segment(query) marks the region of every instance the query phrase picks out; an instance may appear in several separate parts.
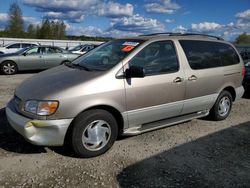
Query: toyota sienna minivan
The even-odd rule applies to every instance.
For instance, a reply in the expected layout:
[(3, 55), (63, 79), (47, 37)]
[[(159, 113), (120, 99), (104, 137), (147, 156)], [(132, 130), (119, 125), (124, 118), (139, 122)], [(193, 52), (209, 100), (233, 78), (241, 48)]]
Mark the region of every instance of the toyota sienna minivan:
[(53, 146), (61, 146), (68, 143), (76, 154), (82, 157), (93, 157), (104, 153), (112, 146), (118, 135), (134, 135), (201, 117), (208, 116), (214, 120), (222, 120), (228, 117), (233, 102), (242, 97), (244, 90), (241, 84), (245, 73), (243, 61), (233, 45), (218, 37), (196, 34), (185, 34), (163, 33), (113, 40), (100, 46), (72, 62), (40, 73), (24, 81), (16, 90), (13, 98), (6, 107), (7, 118), (12, 127), (30, 142), (36, 145)]

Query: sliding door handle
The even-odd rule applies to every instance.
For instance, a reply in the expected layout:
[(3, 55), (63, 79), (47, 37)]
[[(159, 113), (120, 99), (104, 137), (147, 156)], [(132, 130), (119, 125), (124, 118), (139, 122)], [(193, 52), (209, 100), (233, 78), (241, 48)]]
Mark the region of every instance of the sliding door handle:
[(173, 81), (173, 83), (179, 83), (183, 81), (184, 79), (180, 77), (176, 77)]
[(193, 75), (187, 79), (190, 81), (194, 81), (197, 80), (197, 77), (194, 75)]

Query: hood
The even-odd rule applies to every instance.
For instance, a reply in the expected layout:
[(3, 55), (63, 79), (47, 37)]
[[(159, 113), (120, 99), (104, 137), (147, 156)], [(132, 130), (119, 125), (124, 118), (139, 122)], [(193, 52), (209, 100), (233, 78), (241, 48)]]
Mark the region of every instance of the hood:
[(27, 79), (17, 88), (15, 92), (16, 96), (24, 100), (36, 99), (41, 100), (48, 99), (55, 100), (59, 100), (54, 96), (60, 95), (60, 92), (70, 89), (83, 84), (103, 74), (103, 72), (97, 71), (87, 71), (74, 68), (74, 69), (66, 66), (62, 65), (42, 72), (34, 76)]

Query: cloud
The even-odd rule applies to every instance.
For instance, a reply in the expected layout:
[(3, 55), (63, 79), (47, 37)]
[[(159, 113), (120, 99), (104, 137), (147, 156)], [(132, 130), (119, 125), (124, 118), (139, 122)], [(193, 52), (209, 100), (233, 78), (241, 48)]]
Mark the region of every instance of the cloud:
[(161, 1), (149, 3), (145, 5), (145, 8), (147, 12), (158, 13), (162, 13), (171, 14), (175, 12), (176, 11), (181, 8), (177, 3), (170, 2), (172, 1), (170, 0), (159, 0)]
[(187, 32), (189, 30), (181, 25), (180, 25), (178, 26), (172, 30), (172, 32), (183, 33)]
[(172, 23), (176, 20), (172, 19), (166, 19), (165, 22), (168, 23)]
[(218, 30), (222, 28), (224, 26), (214, 22), (202, 22), (204, 23), (193, 24), (195, 23), (191, 24), (191, 28), (193, 31), (200, 32), (205, 32), (205, 33), (209, 32), (213, 32)]
[(79, 26), (81, 27), (68, 27), (67, 29), (67, 33), (71, 35), (82, 35), (95, 37), (97, 36), (108, 37), (119, 38), (131, 36), (137, 36), (141, 34), (141, 33), (134, 32), (122, 31), (114, 29), (110, 30), (105, 30), (105, 31), (100, 28), (92, 26), (85, 27)]
[(105, 30), (93, 26), (83, 27), (82, 26), (78, 27), (73, 26), (66, 29), (69, 34), (76, 35), (98, 36), (111, 37), (117, 38), (120, 37), (136, 36), (138, 35), (152, 33), (162, 32), (166, 31), (164, 25), (155, 19), (147, 18), (145, 18), (137, 14), (130, 17), (126, 17), (118, 18), (111, 19), (111, 23), (109, 28)]
[(157, 20), (156, 19), (146, 18), (143, 17), (138, 14), (137, 14), (130, 17), (126, 17), (114, 19), (112, 19), (111, 24), (111, 28), (108, 30), (112, 30), (112, 29), (120, 31), (131, 32), (146, 34), (147, 33), (163, 32), (165, 29), (164, 25)]
[(243, 12), (238, 13), (237, 12), (236, 17), (244, 20), (245, 21), (250, 21), (250, 9), (247, 10)]
[(24, 4), (28, 6), (35, 7), (38, 11), (43, 12), (53, 11), (56, 12), (61, 12), (66, 11), (66, 12), (70, 11), (85, 10), (90, 9), (88, 8), (94, 6), (100, 2), (100, 0), (70, 0), (72, 1), (64, 0), (24, 0)]
[(124, 5), (118, 4), (120, 3), (109, 2), (108, 3), (104, 4), (106, 3), (101, 4), (98, 11), (98, 14), (99, 16), (114, 17), (112, 18), (116, 17), (131, 16), (133, 15), (133, 11), (134, 9), (133, 5), (132, 5), (128, 3)]
[(236, 14), (236, 18), (238, 18), (236, 25), (238, 27), (242, 29), (250, 29), (250, 9), (247, 10), (243, 12), (238, 13)]
[(62, 19), (67, 20), (72, 23), (79, 23), (83, 21), (85, 17), (90, 15), (101, 16), (111, 18), (116, 18), (132, 16), (134, 9), (133, 5), (128, 3), (124, 4), (117, 3), (112, 1), (92, 0), (71, 0), (70, 2), (67, 0), (42, 0), (38, 1), (30, 0), (24, 0), (24, 4), (36, 8), (36, 10), (44, 13), (44, 16), (53, 19)]
[(60, 19), (67, 20), (72, 23), (79, 23), (83, 21), (85, 17), (82, 13), (81, 11), (70, 11), (65, 13), (61, 12), (57, 12), (49, 11), (51, 12), (46, 12), (44, 13), (44, 17), (51, 19)]
[(1, 23), (6, 22), (8, 21), (8, 14), (6, 13), (0, 13), (0, 22), (3, 22)]

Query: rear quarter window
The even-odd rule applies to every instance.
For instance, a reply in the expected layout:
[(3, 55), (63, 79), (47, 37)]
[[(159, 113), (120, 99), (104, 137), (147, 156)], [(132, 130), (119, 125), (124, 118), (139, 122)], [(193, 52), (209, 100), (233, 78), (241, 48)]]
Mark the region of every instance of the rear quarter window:
[(187, 58), (189, 64), (192, 69), (203, 69), (212, 68), (237, 64), (240, 62), (239, 56), (238, 55), (232, 46), (229, 45), (224, 43), (206, 41), (188, 40), (181, 40), (179, 41), (184, 51)]

